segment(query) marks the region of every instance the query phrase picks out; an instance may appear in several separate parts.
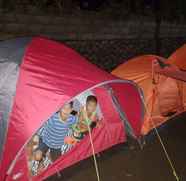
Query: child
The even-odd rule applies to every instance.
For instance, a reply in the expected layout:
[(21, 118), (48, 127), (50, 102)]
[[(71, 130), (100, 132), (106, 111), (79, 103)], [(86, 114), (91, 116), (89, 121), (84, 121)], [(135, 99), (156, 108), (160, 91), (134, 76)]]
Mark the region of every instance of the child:
[(50, 149), (50, 156), (52, 161), (55, 161), (61, 154), (61, 148), (64, 143), (64, 139), (67, 134), (69, 129), (72, 125), (76, 123), (76, 117), (72, 115), (71, 114), (73, 106), (73, 102), (68, 103), (70, 104), (65, 104), (63, 108), (58, 112), (53, 115), (47, 122), (44, 127), (39, 141), (39, 145), (34, 154), (34, 159), (39, 162), (40, 165), (42, 159), (48, 152)]
[(75, 144), (76, 142), (81, 140), (84, 136), (84, 135), (88, 133), (89, 129), (88, 127), (92, 128), (97, 124), (98, 118), (97, 113), (96, 115), (97, 103), (97, 98), (95, 96), (91, 95), (87, 97), (86, 101), (86, 105), (81, 108), (78, 117), (78, 122), (72, 126), (72, 136), (68, 137), (65, 138), (65, 143), (70, 144)]

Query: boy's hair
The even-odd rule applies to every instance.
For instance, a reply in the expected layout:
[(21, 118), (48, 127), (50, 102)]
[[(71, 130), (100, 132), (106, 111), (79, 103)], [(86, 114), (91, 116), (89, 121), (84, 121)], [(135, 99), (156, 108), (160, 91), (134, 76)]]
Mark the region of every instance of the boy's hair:
[(97, 100), (96, 96), (90, 95), (89, 95), (86, 100), (86, 103), (91, 102), (95, 102), (97, 104), (98, 101)]
[(73, 101), (72, 101), (70, 102), (69, 103), (70, 107), (73, 108)]
[(73, 101), (69, 102), (68, 102), (63, 105), (70, 105), (71, 108), (73, 108)]

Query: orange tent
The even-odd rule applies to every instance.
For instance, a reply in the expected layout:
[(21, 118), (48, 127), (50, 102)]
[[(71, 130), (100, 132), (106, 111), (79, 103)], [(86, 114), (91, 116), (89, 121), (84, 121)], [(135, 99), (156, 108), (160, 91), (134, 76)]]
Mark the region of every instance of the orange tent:
[(176, 66), (182, 70), (186, 70), (186, 44), (184, 44), (184, 45), (176, 50), (168, 59), (168, 63), (176, 65)]
[(131, 80), (137, 83), (142, 90), (144, 94), (144, 102), (146, 106), (146, 112), (143, 125), (141, 129), (141, 134), (145, 135), (152, 129), (160, 125), (166, 121), (172, 116), (174, 116), (179, 113), (183, 112), (186, 107), (183, 103), (186, 103), (186, 99), (183, 100), (185, 87), (182, 81), (186, 81), (186, 73), (179, 70), (175, 65), (171, 65), (169, 62), (162, 58), (155, 55), (143, 55), (145, 56), (140, 56), (132, 59), (120, 65), (112, 71), (112, 75), (113, 74), (119, 77)]

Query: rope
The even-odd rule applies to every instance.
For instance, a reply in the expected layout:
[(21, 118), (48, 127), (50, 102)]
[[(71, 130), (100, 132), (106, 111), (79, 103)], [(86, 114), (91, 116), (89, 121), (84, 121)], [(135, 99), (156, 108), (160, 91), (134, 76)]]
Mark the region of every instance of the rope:
[[(91, 129), (90, 128), (88, 115), (87, 114), (85, 115), (88, 129), (90, 141), (93, 155), (94, 163), (96, 172), (97, 180), (98, 181), (100, 181), (100, 176), (97, 162), (95, 154), (95, 149), (94, 148), (93, 141), (91, 133)], [(86, 113), (86, 109), (85, 107), (85, 111)]]
[[(155, 126), (155, 125), (152, 119), (151, 120), (153, 126), (153, 130), (154, 129), (160, 143), (162, 147), (165, 154), (167, 160), (173, 173), (174, 178), (175, 176), (176, 181), (180, 181), (180, 180), (176, 171), (175, 166), (174, 166), (172, 161), (168, 153), (164, 143), (163, 142), (163, 141), (156, 127)], [(143, 102), (145, 106), (146, 112), (147, 113), (150, 118), (151, 116), (151, 115), (148, 110), (144, 100), (143, 98)]]
[(154, 128), (157, 136), (160, 142), (165, 154), (171, 168), (174, 176), (175, 176), (176, 180), (177, 181), (179, 181), (180, 180), (176, 171), (175, 166), (174, 166), (172, 161), (171, 160), (166, 148), (165, 147), (165, 146), (159, 133), (157, 129), (158, 128)]
[(90, 126), (88, 124), (88, 129), (89, 133), (90, 141), (92, 149), (93, 156), (95, 168), (97, 177), (97, 180), (100, 181), (100, 176), (97, 162), (95, 154), (95, 151), (92, 138)]

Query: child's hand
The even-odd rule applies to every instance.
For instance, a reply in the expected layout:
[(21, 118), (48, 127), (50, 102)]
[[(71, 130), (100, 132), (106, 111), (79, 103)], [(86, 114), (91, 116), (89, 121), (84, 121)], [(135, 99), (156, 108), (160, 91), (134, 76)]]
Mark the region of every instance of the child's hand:
[(34, 135), (33, 140), (34, 143), (37, 144), (39, 143), (39, 136), (38, 135)]
[(72, 145), (76, 144), (77, 141), (71, 137), (70, 136), (66, 136), (68, 137), (65, 137), (64, 142), (65, 144), (69, 144)]

